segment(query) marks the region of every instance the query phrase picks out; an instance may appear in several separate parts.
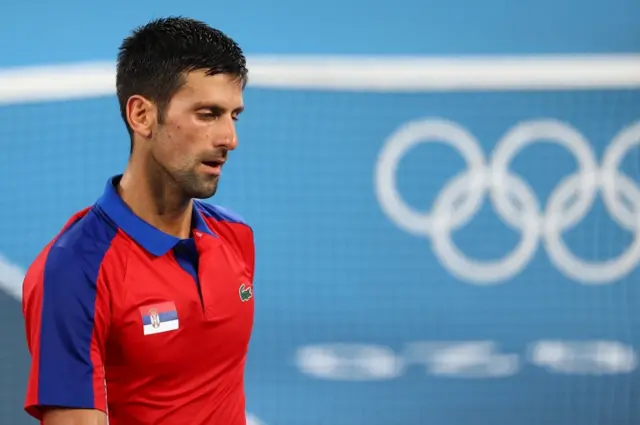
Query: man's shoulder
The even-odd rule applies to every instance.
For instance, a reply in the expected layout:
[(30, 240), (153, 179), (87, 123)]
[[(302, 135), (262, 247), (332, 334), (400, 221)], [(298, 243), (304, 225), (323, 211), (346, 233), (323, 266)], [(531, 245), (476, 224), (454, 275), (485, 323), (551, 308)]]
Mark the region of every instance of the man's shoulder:
[(236, 247), (242, 254), (248, 262), (253, 263), (254, 235), (253, 230), (241, 216), (234, 212), (226, 208), (216, 205), (209, 204), (201, 201), (195, 201), (195, 207), (202, 215), (207, 226), (216, 236), (221, 238), (229, 244)]
[(84, 209), (72, 215), (60, 230), (39, 253), (36, 259), (29, 268), (42, 271), (45, 267), (49, 270), (68, 270), (73, 268), (92, 269), (99, 267), (117, 232), (117, 227), (108, 221), (102, 212), (94, 206)]
[(83, 209), (72, 216), (53, 240), (52, 248), (67, 249), (78, 254), (84, 253), (91, 254), (102, 249), (109, 247), (113, 239), (117, 233), (117, 227), (113, 224), (99, 207), (94, 206)]
[(237, 213), (227, 208), (197, 200), (195, 203), (196, 208), (206, 217), (220, 222), (226, 222), (234, 224), (239, 224), (250, 227), (245, 219)]
[(254, 236), (253, 229), (249, 226), (245, 220), (236, 213), (226, 208), (216, 205), (208, 204), (201, 201), (195, 201), (195, 207), (204, 217), (206, 223), (210, 230), (218, 237), (236, 249), (243, 259), (249, 276), (253, 279), (255, 256)]

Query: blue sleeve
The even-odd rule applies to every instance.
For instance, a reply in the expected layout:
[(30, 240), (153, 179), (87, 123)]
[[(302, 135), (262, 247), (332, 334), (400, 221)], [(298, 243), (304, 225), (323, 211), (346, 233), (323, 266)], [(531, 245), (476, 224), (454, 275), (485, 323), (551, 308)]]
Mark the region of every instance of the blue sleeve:
[(79, 239), (78, 229), (72, 229), (61, 235), (48, 252), (43, 253), (30, 269), (25, 278), (23, 302), (29, 348), (32, 355), (32, 363), (25, 409), (35, 417), (41, 417), (41, 407), (48, 406), (71, 408), (93, 408), (106, 411), (106, 395), (104, 369), (104, 351), (110, 318), (108, 291), (100, 273), (104, 257), (108, 248), (98, 249), (85, 237)]

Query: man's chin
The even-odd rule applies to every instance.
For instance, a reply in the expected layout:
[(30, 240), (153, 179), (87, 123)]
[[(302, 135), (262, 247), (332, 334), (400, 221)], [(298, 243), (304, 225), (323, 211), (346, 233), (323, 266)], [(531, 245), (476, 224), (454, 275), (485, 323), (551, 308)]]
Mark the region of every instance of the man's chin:
[(219, 176), (215, 176), (209, 175), (205, 176), (196, 174), (185, 176), (180, 176), (183, 178), (177, 179), (186, 197), (193, 199), (206, 199), (214, 196), (217, 191), (219, 182)]
[(218, 186), (217, 183), (212, 187), (203, 188), (199, 188), (196, 190), (192, 191), (191, 196), (191, 198), (197, 199), (201, 199), (201, 200), (210, 198), (214, 196), (216, 194)]

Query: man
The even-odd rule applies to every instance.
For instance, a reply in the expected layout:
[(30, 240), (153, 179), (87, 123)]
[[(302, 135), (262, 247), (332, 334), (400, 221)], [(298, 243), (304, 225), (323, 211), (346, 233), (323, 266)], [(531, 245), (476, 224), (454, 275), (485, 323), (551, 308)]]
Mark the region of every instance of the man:
[(117, 92), (122, 116), (131, 137), (131, 156), (123, 175), (108, 179), (104, 193), (94, 205), (74, 215), (28, 269), (22, 290), (27, 339), (32, 358), (25, 410), (46, 425), (245, 425), (244, 367), (253, 321), (254, 244), (252, 230), (230, 211), (195, 200), (213, 196), (229, 152), (237, 148), (235, 122), (243, 109), (243, 92), (247, 79), (246, 60), (237, 44), (222, 33), (198, 21), (181, 18), (157, 19), (136, 31), (121, 44), (117, 66)]

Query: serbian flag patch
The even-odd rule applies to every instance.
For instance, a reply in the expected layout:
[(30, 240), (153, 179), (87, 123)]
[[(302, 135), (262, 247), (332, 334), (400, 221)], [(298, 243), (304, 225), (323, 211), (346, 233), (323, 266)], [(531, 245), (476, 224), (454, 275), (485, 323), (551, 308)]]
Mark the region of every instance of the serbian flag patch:
[(146, 306), (140, 308), (140, 312), (142, 316), (144, 335), (148, 335), (177, 330), (179, 327), (178, 314), (174, 302), (163, 302), (165, 303), (154, 304)]

